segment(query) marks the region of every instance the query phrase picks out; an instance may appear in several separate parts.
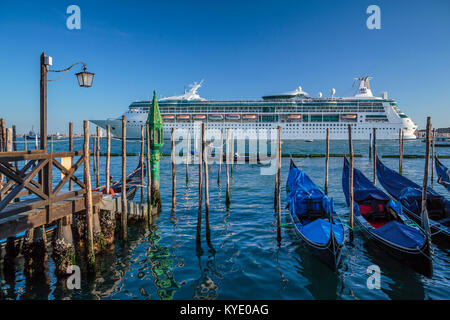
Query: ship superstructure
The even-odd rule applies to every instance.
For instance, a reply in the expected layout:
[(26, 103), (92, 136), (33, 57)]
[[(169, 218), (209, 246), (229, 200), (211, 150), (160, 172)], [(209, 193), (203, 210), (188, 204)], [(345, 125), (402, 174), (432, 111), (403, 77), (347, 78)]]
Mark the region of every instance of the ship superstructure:
[[(221, 101), (207, 100), (199, 96), (198, 90), (203, 83), (194, 83), (189, 90), (182, 95), (163, 98), (159, 99), (159, 106), (163, 117), (165, 134), (167, 138), (172, 128), (193, 130), (198, 122), (206, 122), (208, 129), (241, 129), (249, 132), (282, 127), (282, 139), (302, 140), (319, 139), (325, 139), (326, 129), (330, 128), (330, 138), (336, 140), (343, 140), (348, 138), (348, 124), (352, 124), (353, 139), (368, 139), (374, 128), (377, 128), (377, 139), (398, 139), (399, 128), (403, 130), (405, 139), (416, 139), (414, 133), (418, 126), (410, 118), (399, 109), (395, 100), (388, 98), (385, 92), (379, 97), (373, 96), (370, 86), (371, 77), (360, 77), (354, 79), (360, 83), (357, 92), (353, 97), (335, 97), (335, 90), (331, 90), (331, 97), (323, 97), (320, 92), (317, 98), (311, 97), (300, 87), (293, 91), (281, 94), (263, 96), (262, 100), (246, 101)], [(127, 118), (127, 138), (140, 138), (140, 127), (146, 123), (151, 101), (135, 101), (129, 106), (129, 110), (125, 114)], [(113, 135), (121, 137), (121, 118), (104, 120), (92, 120), (92, 122), (104, 128), (109, 124)]]

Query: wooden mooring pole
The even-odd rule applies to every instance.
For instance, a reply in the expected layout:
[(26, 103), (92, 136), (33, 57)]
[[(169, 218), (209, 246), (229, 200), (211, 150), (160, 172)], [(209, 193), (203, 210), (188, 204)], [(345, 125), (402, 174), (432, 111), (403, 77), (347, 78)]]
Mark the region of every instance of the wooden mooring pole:
[(376, 128), (373, 128), (373, 183), (376, 187), (377, 176), (376, 171), (377, 171), (376, 167), (377, 159), (377, 149)]
[[(202, 199), (203, 185), (203, 156), (202, 143), (200, 149), (200, 152), (198, 152), (199, 162), (198, 166), (199, 174), (199, 189), (198, 187), (199, 192), (198, 207), (197, 228), (197, 232), (196, 239), (198, 247), (200, 247), (201, 237), (201, 221), (202, 209), (202, 205), (203, 197)], [(200, 138), (203, 139), (203, 137)]]
[(328, 194), (328, 183), (329, 165), (329, 146), (330, 140), (329, 142), (330, 134), (329, 128), (327, 128), (326, 133), (326, 149), (325, 168), (325, 186), (324, 188), (325, 194)]
[(431, 130), (431, 118), (427, 116), (426, 137), (426, 151), (425, 162), (424, 173), (422, 193), (421, 210), (421, 225), (423, 229), (424, 229), (429, 238), (430, 233), (429, 220), (427, 209), (427, 193), (428, 177), (430, 165), (429, 167), (430, 156), (431, 138), (432, 131)]
[(171, 128), (171, 150), (172, 170), (172, 211), (175, 211), (176, 207), (176, 164), (175, 145), (175, 128)]
[(372, 133), (370, 133), (369, 136), (369, 159), (373, 158), (372, 157), (372, 150), (373, 140)]
[(226, 131), (226, 206), (228, 207), (230, 204), (230, 183), (229, 164), (229, 159), (230, 155), (229, 153), (230, 143), (229, 138), (230, 140), (230, 135), (229, 128), (227, 128)]
[(278, 142), (277, 149), (278, 147), (277, 158), (277, 190), (276, 195), (277, 193), (277, 235), (278, 245), (281, 245), (281, 172), (282, 152), (282, 148), (281, 143), (282, 145), (281, 136), (282, 130), (281, 126), (278, 126)]
[(217, 183), (220, 187), (221, 168), (223, 157), (223, 129), (221, 129), (220, 149), (219, 154), (219, 165), (218, 172)]
[(126, 171), (126, 131), (127, 123), (126, 116), (122, 116), (122, 193), (122, 201), (121, 224), (122, 238), (125, 243), (127, 240), (127, 220), (128, 214), (127, 199), (126, 192), (127, 188), (126, 179), (127, 176)]
[(92, 189), (91, 183), (90, 164), (90, 151), (89, 147), (90, 143), (89, 126), (89, 122), (85, 120), (83, 123), (84, 127), (84, 154), (83, 152), (84, 160), (84, 181), (86, 189), (85, 199), (86, 211), (87, 238), (87, 246), (88, 268), (91, 272), (95, 270), (95, 255), (94, 246), (93, 223), (93, 212)]
[(106, 193), (109, 194), (110, 194), (110, 165), (111, 145), (111, 136), (110, 125), (107, 125), (107, 144), (106, 163), (105, 173), (106, 183)]
[(403, 130), (401, 129), (399, 129), (399, 173), (402, 174), (403, 160)]
[[(350, 222), (350, 242), (353, 242), (354, 234), (353, 236), (354, 222), (354, 188), (353, 184), (354, 180), (354, 156), (353, 152), (352, 133), (352, 126), (350, 123), (348, 126), (349, 152), (350, 156), (350, 162), (349, 183), (349, 198)], [(374, 156), (374, 160), (376, 156), (376, 154), (375, 153)]]
[[(145, 150), (144, 143), (145, 139), (144, 132), (144, 126), (141, 126), (141, 149), (139, 159), (141, 168), (142, 168), (141, 172), (140, 181), (141, 186), (140, 187), (141, 198), (140, 203), (143, 204), (144, 204), (145, 200), (144, 187), (144, 180), (145, 178), (143, 169), (145, 164), (144, 163), (144, 154)], [(146, 169), (149, 170), (149, 168)]]
[(212, 250), (211, 238), (210, 234), (209, 213), (209, 182), (208, 159), (208, 149), (206, 143), (206, 125), (203, 121), (202, 126), (202, 145), (203, 157), (205, 180), (205, 228), (206, 240), (208, 245)]
[(434, 173), (435, 155), (435, 146), (436, 134), (436, 130), (437, 129), (433, 128), (432, 135), (432, 148), (431, 165), (431, 185), (433, 188), (434, 180)]
[(100, 129), (98, 125), (96, 128), (96, 151), (95, 149), (96, 155), (96, 169), (97, 167), (96, 176), (96, 187), (98, 188), (100, 185)]
[[(73, 143), (73, 122), (69, 122), (69, 151), (73, 151), (74, 146)], [(73, 181), (74, 180), (70, 179), (69, 184), (69, 191), (73, 191)], [(71, 167), (73, 163), (73, 157), (71, 160)]]
[(185, 158), (186, 176), (186, 185), (188, 184), (189, 178), (189, 165), (191, 157), (191, 144), (190, 131), (189, 128), (187, 132), (186, 143), (186, 154)]

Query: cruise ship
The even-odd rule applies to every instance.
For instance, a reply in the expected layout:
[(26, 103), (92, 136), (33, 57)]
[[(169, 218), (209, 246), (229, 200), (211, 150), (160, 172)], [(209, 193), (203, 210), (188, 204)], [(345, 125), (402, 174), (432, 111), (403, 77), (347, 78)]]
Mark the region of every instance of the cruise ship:
[[(331, 97), (322, 97), (322, 92), (316, 97), (311, 97), (300, 87), (293, 91), (281, 94), (263, 96), (261, 100), (217, 101), (204, 99), (197, 93), (203, 82), (195, 83), (182, 95), (163, 98), (159, 99), (159, 106), (164, 122), (164, 132), (166, 138), (170, 137), (171, 128), (194, 130), (199, 122), (206, 122), (206, 130), (217, 130), (229, 128), (233, 130), (241, 129), (248, 133), (253, 132), (257, 134), (263, 130), (282, 127), (282, 139), (303, 140), (326, 139), (326, 129), (330, 128), (330, 139), (337, 140), (348, 139), (348, 124), (352, 124), (352, 131), (353, 139), (366, 140), (370, 138), (373, 128), (377, 128), (377, 139), (398, 139), (399, 129), (403, 129), (404, 139), (416, 139), (415, 132), (417, 125), (404, 113), (399, 109), (395, 100), (389, 99), (385, 91), (378, 97), (373, 95), (370, 86), (371, 77), (357, 77), (358, 88), (356, 94), (351, 97), (335, 97), (335, 89), (331, 89)], [(125, 114), (127, 121), (127, 139), (139, 139), (142, 125), (146, 123), (151, 101), (136, 101), (131, 104)], [(95, 124), (103, 128), (110, 124), (112, 134), (121, 138), (121, 117), (116, 119), (98, 120), (90, 120)]]

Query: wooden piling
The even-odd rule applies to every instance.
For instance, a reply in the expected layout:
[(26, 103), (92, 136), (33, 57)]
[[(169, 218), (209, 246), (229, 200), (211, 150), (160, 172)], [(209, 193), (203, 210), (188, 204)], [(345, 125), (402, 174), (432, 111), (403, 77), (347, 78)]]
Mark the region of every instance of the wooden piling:
[(432, 133), (432, 148), (431, 165), (431, 186), (433, 186), (434, 182), (434, 173), (435, 155), (435, 144), (436, 134), (436, 130), (437, 129), (433, 128)]
[(278, 126), (278, 148), (277, 157), (278, 155), (277, 164), (277, 217), (277, 235), (278, 243), (280, 246), (281, 242), (281, 170), (282, 152), (282, 148), (281, 143), (282, 145), (281, 136), (281, 130), (282, 130), (281, 126)]
[[(73, 122), (69, 122), (69, 151), (73, 151)], [(70, 179), (69, 184), (69, 191), (72, 191), (73, 189), (73, 181), (74, 180)], [(71, 166), (73, 163), (73, 158), (71, 158)]]
[(185, 159), (186, 163), (186, 185), (188, 184), (189, 178), (189, 171), (188, 169), (190, 161), (191, 151), (191, 142), (190, 135), (190, 131), (188, 128), (187, 134), (187, 138), (186, 155)]
[[(17, 151), (17, 138), (16, 127), (14, 124), (12, 127), (12, 137), (13, 151)], [(16, 161), (15, 160), (14, 166), (16, 170), (19, 170), (18, 166), (18, 162)], [(19, 198), (15, 198), (14, 201), (15, 202), (19, 202), (20, 200)]]
[[(5, 140), (3, 128), (5, 122), (4, 118), (0, 118), (0, 152), (3, 152), (5, 150), (4, 147), (4, 142)], [(0, 184), (2, 181), (3, 180), (0, 180)]]
[(223, 157), (223, 129), (221, 129), (221, 137), (220, 144), (219, 159), (219, 163), (218, 174), (217, 183), (220, 187), (221, 168)]
[(127, 239), (127, 221), (128, 213), (126, 191), (127, 190), (126, 181), (127, 174), (126, 173), (126, 126), (127, 128), (126, 116), (122, 116), (122, 203), (121, 222), (122, 238), (125, 243)]
[[(348, 126), (349, 152), (350, 156), (350, 161), (349, 184), (349, 198), (350, 222), (350, 241), (353, 242), (354, 234), (353, 236), (354, 222), (354, 156), (353, 152), (352, 133), (352, 126), (350, 123)], [(374, 153), (374, 160), (376, 160), (376, 153)]]
[(86, 204), (86, 215), (87, 237), (87, 246), (88, 268), (91, 272), (95, 270), (95, 257), (94, 246), (93, 223), (93, 212), (92, 191), (90, 169), (90, 151), (89, 147), (90, 143), (89, 126), (89, 122), (85, 120), (83, 123), (84, 127), (84, 154), (83, 152), (84, 160), (84, 181), (86, 188), (85, 200)]
[(403, 160), (403, 130), (401, 129), (399, 129), (399, 173), (402, 174)]
[(369, 159), (373, 158), (372, 157), (372, 152), (373, 138), (371, 132), (369, 135)]
[(175, 128), (171, 128), (171, 150), (172, 170), (172, 211), (175, 211), (176, 207), (176, 168), (175, 141)]
[(329, 142), (330, 134), (329, 128), (327, 128), (326, 133), (326, 149), (325, 168), (325, 186), (324, 188), (325, 194), (328, 194), (328, 182), (329, 164), (329, 146), (330, 140)]
[(235, 154), (234, 149), (235, 147), (234, 134), (235, 133), (231, 132), (231, 160), (231, 177), (233, 176), (234, 164), (235, 160), (234, 157)]
[(96, 128), (96, 142), (97, 140), (96, 147), (96, 166), (97, 170), (96, 175), (96, 187), (98, 188), (100, 185), (100, 129), (98, 125)]
[(203, 168), (202, 170), (203, 164), (203, 155), (202, 144), (200, 148), (201, 149), (198, 153), (199, 161), (198, 167), (199, 173), (199, 189), (198, 187), (199, 192), (198, 207), (197, 228), (197, 232), (196, 239), (198, 247), (200, 247), (201, 237), (201, 220), (202, 204), (203, 198), (202, 200), (203, 184)]
[[(91, 158), (94, 174), (96, 178), (96, 174), (98, 171), (96, 164), (97, 166), (96, 156), (97, 158), (97, 151), (96, 153), (97, 145), (97, 140), (95, 136), (96, 135), (92, 135), (93, 148), (92, 151), (92, 158)], [(96, 186), (98, 187), (98, 185), (96, 182)]]
[(229, 163), (230, 152), (229, 151), (230, 146), (229, 145), (230, 143), (229, 138), (230, 140), (230, 135), (229, 128), (227, 128), (226, 131), (226, 206), (228, 207), (230, 204), (230, 184)]
[(209, 181), (208, 158), (208, 149), (206, 143), (206, 125), (203, 121), (202, 126), (202, 145), (203, 157), (205, 180), (205, 227), (206, 239), (209, 247), (212, 248), (211, 241), (210, 233), (209, 214)]
[[(27, 143), (27, 137), (25, 133), (24, 138), (24, 151), (27, 151), (28, 150)], [(28, 161), (26, 160), (24, 161), (25, 165), (26, 165)], [(0, 183), (1, 185), (1, 181)]]
[(111, 136), (110, 125), (107, 125), (107, 144), (106, 163), (105, 173), (106, 177), (106, 193), (109, 194), (110, 194), (110, 165), (111, 145)]
[(423, 183), (422, 193), (421, 210), (421, 225), (424, 230), (429, 237), (430, 234), (429, 221), (427, 209), (427, 187), (428, 183), (429, 165), (430, 158), (431, 136), (432, 132), (431, 131), (431, 118), (427, 116), (426, 137), (426, 150), (425, 163)]
[(376, 130), (378, 129), (374, 128), (373, 129), (373, 183), (376, 187), (377, 176), (376, 171), (377, 171), (376, 167), (377, 151)]
[[(141, 178), (140, 182), (141, 186), (140, 188), (141, 194), (141, 199), (140, 203), (143, 204), (144, 204), (145, 200), (144, 191), (144, 178), (145, 180), (144, 172), (143, 167), (144, 169), (144, 151), (145, 153), (144, 142), (145, 138), (144, 137), (144, 126), (141, 126), (141, 150), (139, 159), (140, 161), (140, 165), (142, 169), (141, 172)], [(147, 170), (149, 170), (148, 167)]]
[(146, 159), (147, 161), (147, 202), (148, 210), (147, 215), (148, 223), (152, 223), (152, 213), (151, 192), (151, 174), (150, 143), (150, 130), (148, 122), (146, 125), (146, 131), (147, 155)]

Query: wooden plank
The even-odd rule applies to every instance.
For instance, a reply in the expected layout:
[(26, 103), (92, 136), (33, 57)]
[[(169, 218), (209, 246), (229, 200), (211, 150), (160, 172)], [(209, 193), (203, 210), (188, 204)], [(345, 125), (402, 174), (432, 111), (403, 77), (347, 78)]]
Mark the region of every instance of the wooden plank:
[(23, 151), (18, 151), (14, 153), (12, 152), (0, 153), (0, 163), (27, 160), (35, 160), (50, 159), (51, 157), (56, 158), (67, 157), (82, 156), (84, 151), (77, 151), (59, 152), (51, 154), (43, 153), (42, 151), (37, 153), (33, 151), (26, 151), (26, 153)]
[[(22, 213), (13, 215), (5, 218), (0, 218), (0, 239), (11, 237), (19, 233), (50, 223), (70, 214), (82, 212), (86, 209), (85, 204), (84, 196), (77, 196), (77, 197), (54, 203), (52, 205), (49, 216), (47, 216), (45, 208), (39, 208)], [(96, 192), (92, 194), (94, 203), (99, 203), (102, 196), (101, 193)]]

